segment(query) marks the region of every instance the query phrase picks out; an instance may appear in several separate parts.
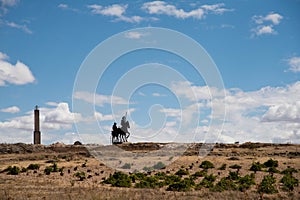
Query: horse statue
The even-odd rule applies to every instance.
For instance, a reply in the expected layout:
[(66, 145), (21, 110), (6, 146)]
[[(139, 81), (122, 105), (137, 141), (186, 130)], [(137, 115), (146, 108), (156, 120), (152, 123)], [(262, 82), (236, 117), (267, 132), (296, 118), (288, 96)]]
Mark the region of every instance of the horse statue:
[(123, 143), (123, 142), (127, 142), (130, 135), (128, 128), (130, 128), (129, 122), (126, 119), (126, 115), (122, 117), (121, 123), (121, 127), (118, 128), (116, 122), (114, 122), (114, 126), (113, 124), (111, 135), (112, 133), (112, 144)]

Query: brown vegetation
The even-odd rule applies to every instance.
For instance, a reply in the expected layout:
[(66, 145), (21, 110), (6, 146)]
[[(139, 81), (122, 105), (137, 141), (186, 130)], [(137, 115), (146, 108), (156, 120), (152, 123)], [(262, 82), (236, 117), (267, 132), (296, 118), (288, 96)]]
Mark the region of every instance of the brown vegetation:
[[(135, 188), (135, 184), (143, 181), (132, 183), (130, 188), (116, 187), (103, 183), (115, 170), (110, 168), (91, 156), (84, 146), (76, 145), (53, 144), (48, 146), (40, 145), (19, 144), (0, 144), (0, 189), (0, 199), (257, 199), (261, 198), (268, 199), (300, 199), (300, 189), (297, 185), (291, 191), (283, 187), (282, 179), (285, 175), (277, 172), (292, 168), (298, 171), (293, 173), (294, 178), (300, 180), (300, 145), (283, 144), (281, 145), (256, 143), (234, 144), (216, 144), (211, 152), (203, 158), (198, 156), (200, 144), (191, 145), (184, 155), (169, 165), (151, 172), (145, 173), (150, 181), (157, 172), (163, 172), (167, 175), (179, 174), (181, 180), (185, 180), (189, 177), (193, 177), (194, 185), (183, 191), (176, 191), (184, 181), (179, 183), (157, 186), (149, 185), (156, 188)], [(221, 188), (214, 187), (219, 182), (229, 176), (237, 175), (244, 178), (254, 172), (249, 170), (254, 162), (263, 164), (271, 159), (278, 162), (278, 166), (273, 168), (263, 168), (255, 173), (255, 184), (245, 187), (242, 191), (234, 190), (216, 191)], [(125, 151), (154, 151), (166, 145), (161, 143), (142, 143), (132, 144), (119, 144)], [(272, 194), (258, 193), (263, 190), (261, 184), (263, 178), (270, 175), (276, 178), (275, 189), (279, 192)], [(9, 174), (5, 171), (9, 166), (19, 168), (20, 172), (16, 175)], [(123, 167), (128, 169), (136, 163), (120, 163)], [(209, 161), (215, 167), (203, 167), (203, 161)], [(51, 170), (46, 176), (45, 168)], [(110, 147), (100, 146), (102, 150)], [(268, 162), (270, 166), (276, 162)], [(238, 183), (238, 179), (233, 182)]]

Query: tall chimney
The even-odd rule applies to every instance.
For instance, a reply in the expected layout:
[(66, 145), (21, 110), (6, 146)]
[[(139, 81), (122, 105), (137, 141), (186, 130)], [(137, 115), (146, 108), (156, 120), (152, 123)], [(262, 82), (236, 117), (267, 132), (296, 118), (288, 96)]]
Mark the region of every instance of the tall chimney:
[(41, 144), (41, 134), (40, 130), (39, 111), (38, 106), (36, 106), (34, 112), (34, 144)]

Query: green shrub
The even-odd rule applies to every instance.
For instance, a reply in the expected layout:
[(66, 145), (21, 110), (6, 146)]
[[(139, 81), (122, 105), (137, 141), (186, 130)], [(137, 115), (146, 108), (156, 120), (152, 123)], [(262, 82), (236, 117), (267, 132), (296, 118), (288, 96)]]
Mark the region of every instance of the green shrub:
[(197, 186), (197, 188), (203, 188), (201, 187), (207, 188), (211, 188), (215, 185), (212, 183), (216, 180), (216, 176), (215, 176), (212, 174), (208, 175), (210, 176), (205, 176), (202, 180)]
[(44, 171), (44, 172), (46, 175), (50, 175), (51, 172), (53, 172), (53, 168), (51, 166), (47, 166)]
[(165, 168), (166, 167), (164, 163), (160, 162), (156, 163), (158, 164), (155, 164), (152, 168), (157, 170), (160, 169)]
[(140, 180), (142, 180), (147, 176), (143, 173), (138, 172), (138, 173), (131, 174), (130, 177), (135, 177), (135, 179)]
[(53, 170), (52, 172), (58, 172), (59, 170), (57, 165), (58, 164), (54, 162), (52, 166)]
[(144, 171), (149, 172), (155, 169), (152, 168), (154, 167), (147, 167), (146, 165), (143, 169)]
[(7, 172), (7, 174), (12, 175), (18, 175), (20, 172), (20, 168), (16, 166), (12, 166), (14, 167), (10, 166), (8, 167), (4, 170), (3, 171), (3, 172)]
[(225, 164), (221, 164), (223, 165), (219, 168), (217, 169), (220, 170), (225, 170), (227, 165)]
[(146, 177), (138, 183), (135, 184), (135, 187), (138, 188), (151, 188), (162, 187), (163, 185), (156, 176), (149, 176), (151, 177)]
[(255, 185), (255, 177), (253, 173), (250, 175), (245, 175), (244, 177), (240, 177), (240, 178), (238, 182), (238, 189), (243, 192), (251, 187), (251, 185)]
[(261, 182), (258, 187), (258, 192), (264, 194), (262, 193), (270, 194), (277, 193), (278, 191), (275, 186), (274, 184), (276, 183), (276, 178), (272, 176), (268, 175), (266, 176), (264, 176), (263, 180)]
[(168, 175), (170, 176), (166, 176), (165, 179), (165, 185), (170, 185), (174, 183), (179, 182), (181, 181), (181, 177), (180, 177), (176, 175)]
[(205, 177), (207, 175), (207, 171), (206, 170), (203, 170), (195, 172), (192, 176), (195, 177)]
[(210, 161), (205, 160), (205, 161), (202, 162), (199, 167), (205, 169), (214, 168), (213, 162), (212, 164)]
[(293, 174), (285, 174), (281, 180), (280, 181), (282, 184), (283, 182), (283, 190), (288, 191), (292, 191), (295, 189), (293, 188), (299, 185), (299, 180), (296, 178), (291, 175)]
[(79, 178), (80, 181), (83, 181), (86, 177), (86, 176), (85, 172), (77, 172), (73, 175), (78, 178)]
[(23, 167), (22, 166), (21, 173), (24, 173), (28, 171), (27, 168)]
[(274, 167), (270, 167), (267, 171), (270, 173), (279, 173), (280, 171), (275, 168), (277, 167), (272, 166)]
[(229, 171), (229, 175), (225, 178), (232, 180), (239, 180), (240, 179), (240, 175), (239, 177), (238, 172), (233, 172)]
[(44, 172), (46, 175), (50, 175), (51, 172), (58, 172), (59, 170), (58, 165), (57, 167), (57, 163), (53, 163), (52, 166), (47, 166), (44, 171)]
[(227, 190), (237, 190), (238, 188), (237, 184), (232, 180), (229, 179), (225, 177), (223, 177), (215, 186), (211, 188), (211, 191), (220, 192)]
[(299, 171), (297, 169), (293, 168), (292, 168), (288, 166), (286, 169), (281, 172), (281, 174), (291, 174), (296, 173)]
[(108, 184), (110, 184), (115, 187), (131, 187), (132, 183), (132, 181), (130, 177), (126, 174), (121, 172), (115, 172), (114, 174), (109, 176), (109, 178), (103, 181), (103, 183)]
[(130, 169), (131, 168), (131, 164), (130, 163), (126, 163), (120, 168), (125, 169)]
[(38, 164), (31, 164), (26, 168), (29, 170), (38, 170), (40, 167), (40, 165)]
[(179, 176), (188, 175), (189, 173), (189, 171), (182, 169), (180, 169), (174, 174)]
[(165, 172), (158, 172), (154, 175), (160, 180), (165, 180), (167, 175), (166, 174)]
[(250, 171), (254, 171), (255, 174), (257, 171), (261, 171), (263, 166), (260, 162), (256, 162), (252, 163), (252, 166), (250, 167)]
[(185, 179), (180, 181), (169, 185), (167, 189), (167, 191), (174, 191), (183, 192), (190, 191), (195, 184), (194, 181), (188, 178)]
[(278, 161), (277, 160), (269, 159), (269, 160), (263, 163), (263, 165), (266, 167), (270, 167), (268, 168), (273, 167), (278, 167)]

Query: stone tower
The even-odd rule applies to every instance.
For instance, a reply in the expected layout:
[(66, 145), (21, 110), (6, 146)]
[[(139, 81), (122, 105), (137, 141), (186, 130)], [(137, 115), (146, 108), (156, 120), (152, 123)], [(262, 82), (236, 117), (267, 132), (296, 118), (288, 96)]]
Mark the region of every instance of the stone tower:
[(40, 126), (39, 115), (39, 111), (38, 106), (36, 106), (34, 112), (34, 144), (41, 144), (41, 137)]

